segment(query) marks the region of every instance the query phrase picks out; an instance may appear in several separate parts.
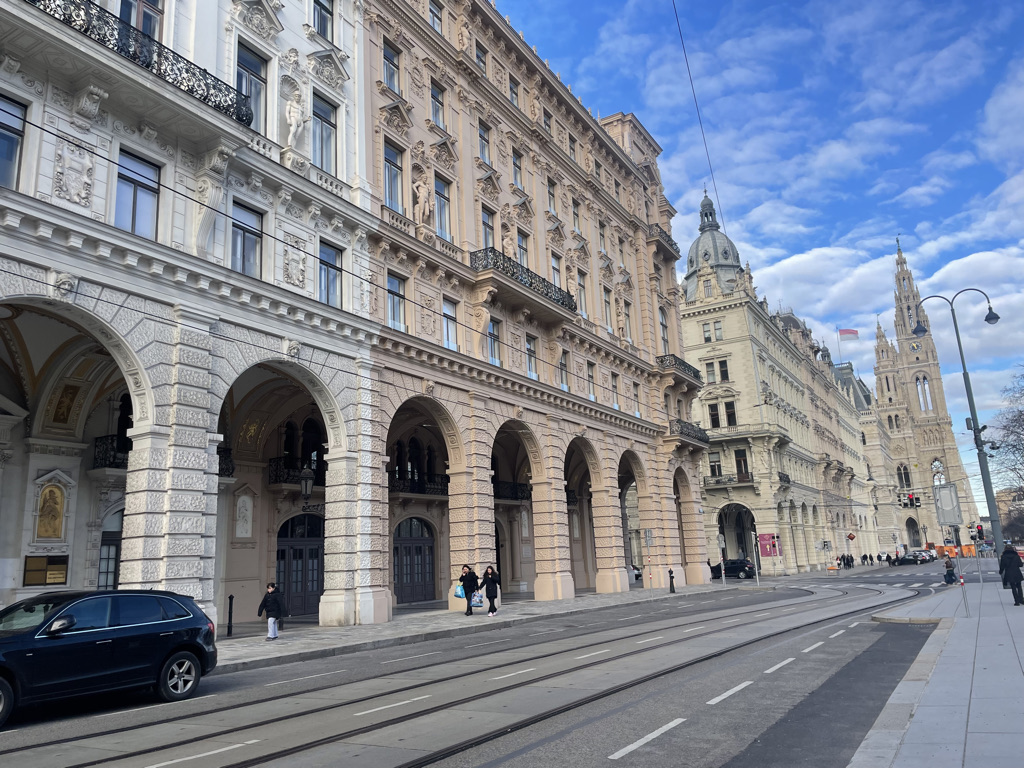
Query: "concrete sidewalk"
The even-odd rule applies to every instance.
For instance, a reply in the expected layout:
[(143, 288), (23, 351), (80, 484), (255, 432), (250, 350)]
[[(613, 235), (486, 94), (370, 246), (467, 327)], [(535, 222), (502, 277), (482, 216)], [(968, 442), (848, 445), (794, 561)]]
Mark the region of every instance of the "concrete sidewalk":
[[(933, 622), (938, 625), (904, 678), (897, 686), (848, 768), (1018, 768), (1024, 761), (1024, 607), (1014, 612), (1012, 594), (996, 580), (980, 584), (972, 563), (965, 576), (966, 608), (960, 585), (875, 615), (875, 621)], [(990, 577), (997, 574), (997, 560), (982, 560), (982, 570)]]

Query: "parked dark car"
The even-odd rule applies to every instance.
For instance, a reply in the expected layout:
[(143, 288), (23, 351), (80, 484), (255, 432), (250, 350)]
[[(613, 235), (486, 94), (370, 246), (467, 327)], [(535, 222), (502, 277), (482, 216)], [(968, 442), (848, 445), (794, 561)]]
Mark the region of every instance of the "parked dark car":
[(895, 565), (914, 565), (930, 561), (929, 557), (921, 553), (911, 552), (898, 557), (895, 561)]
[(53, 592), (22, 600), (0, 611), (0, 727), (15, 707), (60, 698), (130, 688), (154, 687), (160, 699), (173, 702), (194, 696), (202, 676), (213, 670), (217, 661), (214, 625), (190, 597), (162, 591), (125, 590), (90, 592)]
[[(742, 579), (753, 578), (755, 575), (755, 567), (752, 561), (748, 559), (733, 559), (724, 561), (725, 571), (726, 577), (735, 577)], [(713, 579), (717, 579), (721, 578), (721, 564), (713, 564), (711, 567), (711, 575)]]

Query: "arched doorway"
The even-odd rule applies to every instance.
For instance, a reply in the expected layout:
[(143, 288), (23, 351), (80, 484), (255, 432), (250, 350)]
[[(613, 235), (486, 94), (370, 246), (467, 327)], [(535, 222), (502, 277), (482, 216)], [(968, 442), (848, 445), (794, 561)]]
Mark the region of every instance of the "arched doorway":
[[(591, 476), (584, 443), (577, 438), (570, 443), (566, 456), (564, 473), (566, 502), (568, 518), (570, 563), (575, 592), (597, 589), (597, 563)], [(625, 526), (620, 522), (620, 529), (624, 536), (617, 542), (621, 548), (623, 565), (627, 557), (626, 549)], [(624, 509), (620, 497), (620, 509)], [(621, 514), (616, 518), (621, 521)]]
[(402, 521), (396, 529), (393, 538), (393, 585), (397, 603), (410, 603), (436, 600), (435, 555), (434, 531), (428, 522), (418, 517), (411, 517)]
[(920, 528), (915, 518), (908, 518), (905, 523), (906, 537), (910, 548), (920, 548), (923, 546)]
[(533, 474), (528, 443), (535, 444), (532, 433), (527, 425), (515, 419), (502, 424), (495, 435), (491, 451), (491, 479), (493, 491), (495, 567), (499, 569), (502, 581), (502, 595), (533, 591), (538, 572), (532, 516), (533, 496), (532, 478)]
[(756, 525), (752, 512), (743, 504), (731, 503), (724, 506), (719, 513), (719, 533), (724, 536), (725, 544), (725, 559), (734, 559), (748, 557), (752, 557), (753, 536), (756, 532)]
[(279, 529), (277, 542), (276, 581), (285, 598), (289, 614), (294, 616), (318, 613), (323, 587), (324, 519), (314, 514), (300, 514), (284, 522)]

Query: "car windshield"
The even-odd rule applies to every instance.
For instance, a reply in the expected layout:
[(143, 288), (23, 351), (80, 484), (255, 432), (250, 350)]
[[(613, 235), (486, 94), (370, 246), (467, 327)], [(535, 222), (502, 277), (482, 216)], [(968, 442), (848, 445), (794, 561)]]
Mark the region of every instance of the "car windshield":
[(67, 598), (50, 595), (18, 602), (0, 611), (0, 631), (18, 631), (34, 627), (42, 623), (50, 613), (67, 602)]

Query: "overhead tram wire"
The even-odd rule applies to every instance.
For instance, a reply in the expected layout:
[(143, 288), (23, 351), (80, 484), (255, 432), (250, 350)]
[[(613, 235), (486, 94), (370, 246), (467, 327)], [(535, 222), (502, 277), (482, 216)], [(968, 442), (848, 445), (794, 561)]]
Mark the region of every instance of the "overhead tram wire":
[[(371, 288), (379, 288), (388, 296), (400, 296), (407, 305), (417, 308), (443, 319), (443, 311), (418, 302), (411, 298), (392, 291), (385, 285), (379, 285), (370, 278), (343, 267), (335, 267), (338, 271), (366, 284)], [(220, 210), (158, 180), (155, 184), (161, 189), (209, 210), (216, 215), (231, 221), (237, 221), (228, 213)], [(279, 353), (278, 349), (265, 347), (247, 340), (233, 338), (178, 320), (176, 324), (223, 340), (246, 344), (266, 352)], [(23, 123), (53, 136), (67, 138), (62, 134), (39, 123), (32, 121), (6, 109), (0, 103), (0, 113), (21, 119)], [(577, 382), (578, 389), (565, 394), (585, 398), (589, 380), (584, 376), (567, 369), (567, 377)], [(311, 259), (314, 263), (319, 262), (319, 256), (289, 243), (269, 232), (261, 232), (261, 236), (275, 242), (281, 243)], [(127, 168), (118, 161), (84, 144), (73, 142), (82, 150), (119, 168)], [(27, 277), (0, 267), (0, 274), (7, 274), (53, 288), (55, 284), (39, 278)], [(608, 392), (628, 400), (628, 391), (616, 392), (609, 386), (605, 386), (595, 379), (593, 385), (595, 392)], [(557, 375), (561, 369), (559, 364), (553, 363), (536, 356), (534, 361)], [(352, 315), (366, 321), (365, 317), (323, 302), (316, 302), (337, 312)], [(139, 314), (161, 322), (167, 322), (165, 317), (139, 309), (134, 309)], [(505, 351), (526, 353), (522, 349), (514, 348), (506, 341), (498, 338), (497, 343)], [(456, 319), (454, 324), (472, 334), (480, 333), (468, 324)], [(321, 361), (318, 368), (338, 372), (346, 372)], [(113, 301), (97, 297), (95, 301), (117, 306)], [(368, 320), (375, 325), (380, 324), (392, 330), (397, 330), (375, 320)], [(428, 341), (426, 342), (451, 352), (447, 347)], [(558, 383), (548, 385), (559, 389)], [(488, 361), (473, 359), (482, 364)], [(514, 373), (502, 367), (503, 372)], [(420, 342), (427, 341), (417, 336)], [(410, 337), (415, 335), (405, 331)]]
[(697, 98), (693, 79), (686, 51), (683, 33), (677, 7), (676, 0), (671, 0), (678, 32), (694, 102), (696, 113), (708, 163), (710, 176), (718, 208), (718, 212), (723, 232), (727, 233), (725, 218), (718, 191), (707, 141)]

